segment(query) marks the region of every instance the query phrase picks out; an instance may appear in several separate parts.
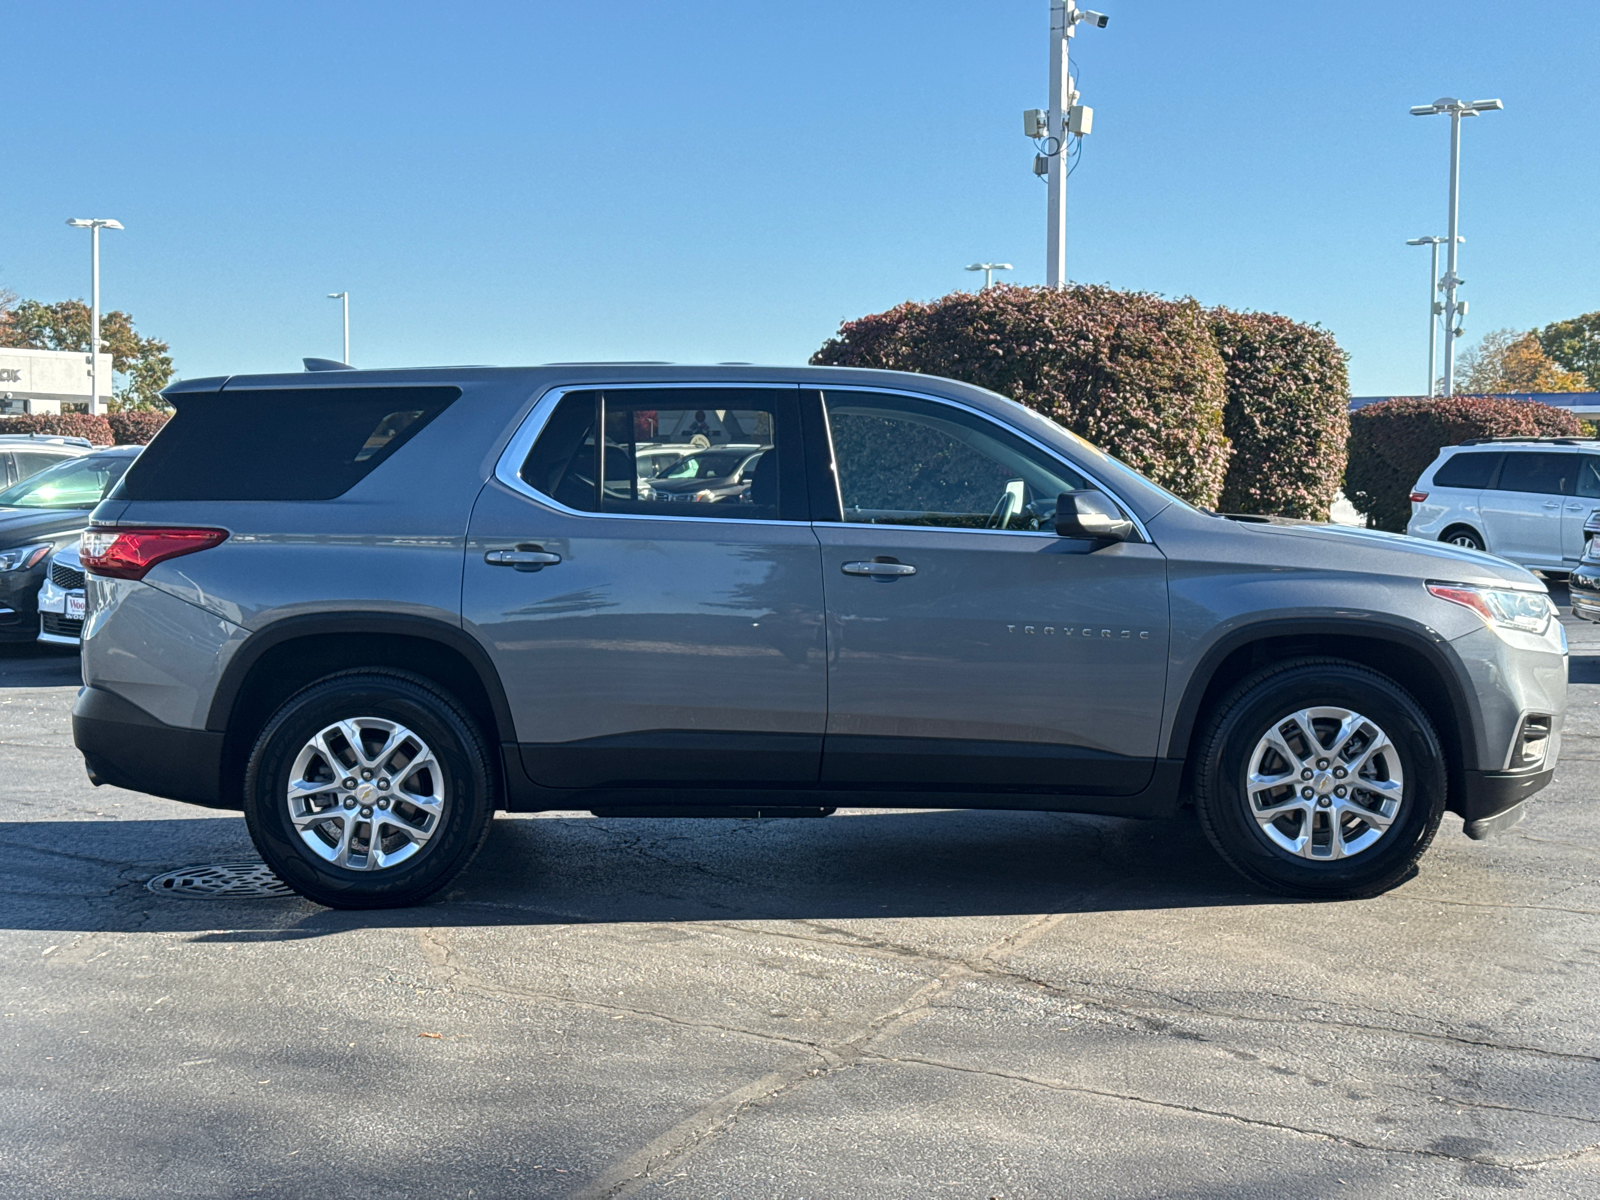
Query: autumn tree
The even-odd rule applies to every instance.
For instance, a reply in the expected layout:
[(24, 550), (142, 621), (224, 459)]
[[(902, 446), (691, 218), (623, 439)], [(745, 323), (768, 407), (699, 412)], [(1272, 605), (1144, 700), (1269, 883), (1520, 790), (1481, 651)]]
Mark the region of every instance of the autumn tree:
[(1535, 331), (1521, 332), (1509, 328), (1488, 332), (1458, 360), (1457, 393), (1462, 394), (1551, 393), (1588, 390), (1588, 381), (1580, 372), (1565, 369), (1547, 355)]
[[(130, 315), (119, 310), (102, 314), (100, 326), (102, 350), (111, 357), (113, 371), (124, 378), (122, 388), (114, 390), (111, 409), (167, 407), (158, 394), (174, 376), (168, 343), (138, 335)], [(0, 346), (88, 353), (90, 349), (90, 309), (80, 300), (66, 300), (52, 305), (26, 299), (15, 304), (0, 322)]]
[(1600, 310), (1567, 320), (1552, 323), (1539, 330), (1537, 336), (1544, 353), (1560, 367), (1584, 374), (1588, 389), (1600, 391)]

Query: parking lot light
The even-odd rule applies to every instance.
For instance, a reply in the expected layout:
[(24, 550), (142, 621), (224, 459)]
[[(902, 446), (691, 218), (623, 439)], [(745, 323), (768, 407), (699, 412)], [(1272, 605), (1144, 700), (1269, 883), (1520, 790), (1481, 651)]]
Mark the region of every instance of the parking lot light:
[(1460, 126), (1461, 118), (1504, 109), (1502, 101), (1495, 99), (1466, 102), (1450, 97), (1443, 97), (1428, 105), (1411, 106), (1410, 114), (1419, 116), (1448, 114), (1451, 118), (1447, 252), (1447, 269), (1440, 285), (1445, 294), (1443, 314), (1446, 326), (1444, 365), (1444, 395), (1454, 395), (1454, 341), (1462, 332), (1457, 324), (1457, 317), (1465, 314), (1465, 305), (1456, 301), (1456, 290), (1462, 282), (1457, 273), (1459, 194)]
[(343, 356), (341, 361), (349, 366), (350, 361), (348, 291), (341, 292), (328, 294), (328, 298), (341, 299), (343, 307)]
[(1011, 263), (997, 263), (981, 262), (968, 265), (963, 269), (970, 271), (983, 271), (985, 277), (983, 286), (986, 290), (992, 284), (992, 275), (994, 271), (1004, 270), (1008, 271), (1014, 269)]
[(68, 226), (91, 229), (91, 268), (92, 272), (90, 357), (91, 389), (89, 412), (93, 416), (99, 413), (100, 395), (98, 386), (100, 349), (99, 296), (99, 232), (103, 228), (120, 230), (124, 228), (119, 221), (112, 219), (67, 219)]

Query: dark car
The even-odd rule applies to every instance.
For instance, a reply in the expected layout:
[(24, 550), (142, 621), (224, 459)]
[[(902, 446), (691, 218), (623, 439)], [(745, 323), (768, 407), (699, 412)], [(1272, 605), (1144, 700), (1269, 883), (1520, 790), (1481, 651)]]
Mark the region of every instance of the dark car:
[(664, 501), (687, 501), (698, 498), (701, 502), (737, 500), (748, 494), (761, 459), (770, 446), (710, 448), (689, 454), (648, 482), (654, 497)]
[(37, 598), (51, 552), (75, 539), (89, 523), (89, 515), (142, 449), (139, 445), (104, 448), (60, 462), (0, 492), (0, 641), (33, 641), (39, 633)]

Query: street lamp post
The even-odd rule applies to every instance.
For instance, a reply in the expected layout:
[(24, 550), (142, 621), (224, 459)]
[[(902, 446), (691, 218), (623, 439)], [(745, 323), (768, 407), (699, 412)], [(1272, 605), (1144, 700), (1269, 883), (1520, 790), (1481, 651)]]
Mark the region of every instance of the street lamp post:
[(111, 219), (68, 219), (66, 223), (73, 227), (91, 229), (91, 268), (92, 272), (90, 349), (91, 389), (89, 411), (92, 415), (100, 413), (99, 370), (100, 350), (99, 295), (99, 233), (102, 228), (121, 230), (123, 226), (118, 221)]
[(981, 262), (968, 265), (964, 269), (968, 271), (984, 271), (984, 288), (987, 289), (992, 284), (992, 272), (1000, 270), (1008, 271), (1014, 269), (1011, 263), (997, 263)]
[[(1435, 291), (1440, 287), (1438, 265), (1438, 248), (1448, 240), (1441, 236), (1408, 239), (1407, 245), (1429, 245), (1431, 249), (1431, 263), (1429, 279), (1429, 312), (1430, 318), (1428, 356), (1427, 395), (1433, 398), (1437, 389), (1436, 365), (1437, 361), (1437, 338), (1439, 318), (1443, 311), (1443, 305), (1433, 298)], [(1457, 241), (1464, 242), (1464, 238), (1458, 237)]]
[(350, 359), (348, 291), (342, 291), (338, 293), (328, 293), (328, 298), (340, 299), (342, 303), (343, 315), (343, 356), (342, 360), (348, 367)]
[(1448, 114), (1451, 120), (1449, 199), (1446, 272), (1439, 285), (1445, 294), (1444, 313), (1446, 330), (1444, 360), (1444, 395), (1454, 395), (1454, 343), (1461, 332), (1456, 319), (1465, 315), (1466, 305), (1457, 303), (1456, 290), (1463, 283), (1457, 273), (1459, 198), (1460, 128), (1461, 118), (1504, 109), (1502, 101), (1497, 99), (1469, 102), (1443, 97), (1428, 105), (1412, 106), (1409, 111), (1416, 116)]
[(1105, 14), (1077, 8), (1075, 0), (1051, 0), (1050, 31), (1049, 109), (1027, 111), (1024, 115), (1025, 131), (1029, 136), (1044, 139), (1044, 151), (1036, 161), (1036, 172), (1042, 160), (1048, 186), (1046, 285), (1053, 288), (1066, 287), (1067, 198), (1067, 173), (1064, 152), (1071, 136), (1087, 136), (1092, 130), (1093, 109), (1076, 104), (1080, 96), (1072, 84), (1069, 69), (1069, 43), (1080, 21), (1104, 29), (1109, 19)]

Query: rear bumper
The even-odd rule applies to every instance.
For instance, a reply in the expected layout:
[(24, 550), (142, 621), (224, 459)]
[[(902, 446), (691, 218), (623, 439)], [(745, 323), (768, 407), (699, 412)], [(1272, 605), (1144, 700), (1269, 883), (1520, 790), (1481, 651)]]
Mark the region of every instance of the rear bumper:
[(83, 753), (91, 781), (207, 807), (236, 808), (222, 799), (221, 772), (224, 737), (223, 733), (169, 726), (120, 696), (101, 688), (83, 687), (71, 711), (75, 745)]

